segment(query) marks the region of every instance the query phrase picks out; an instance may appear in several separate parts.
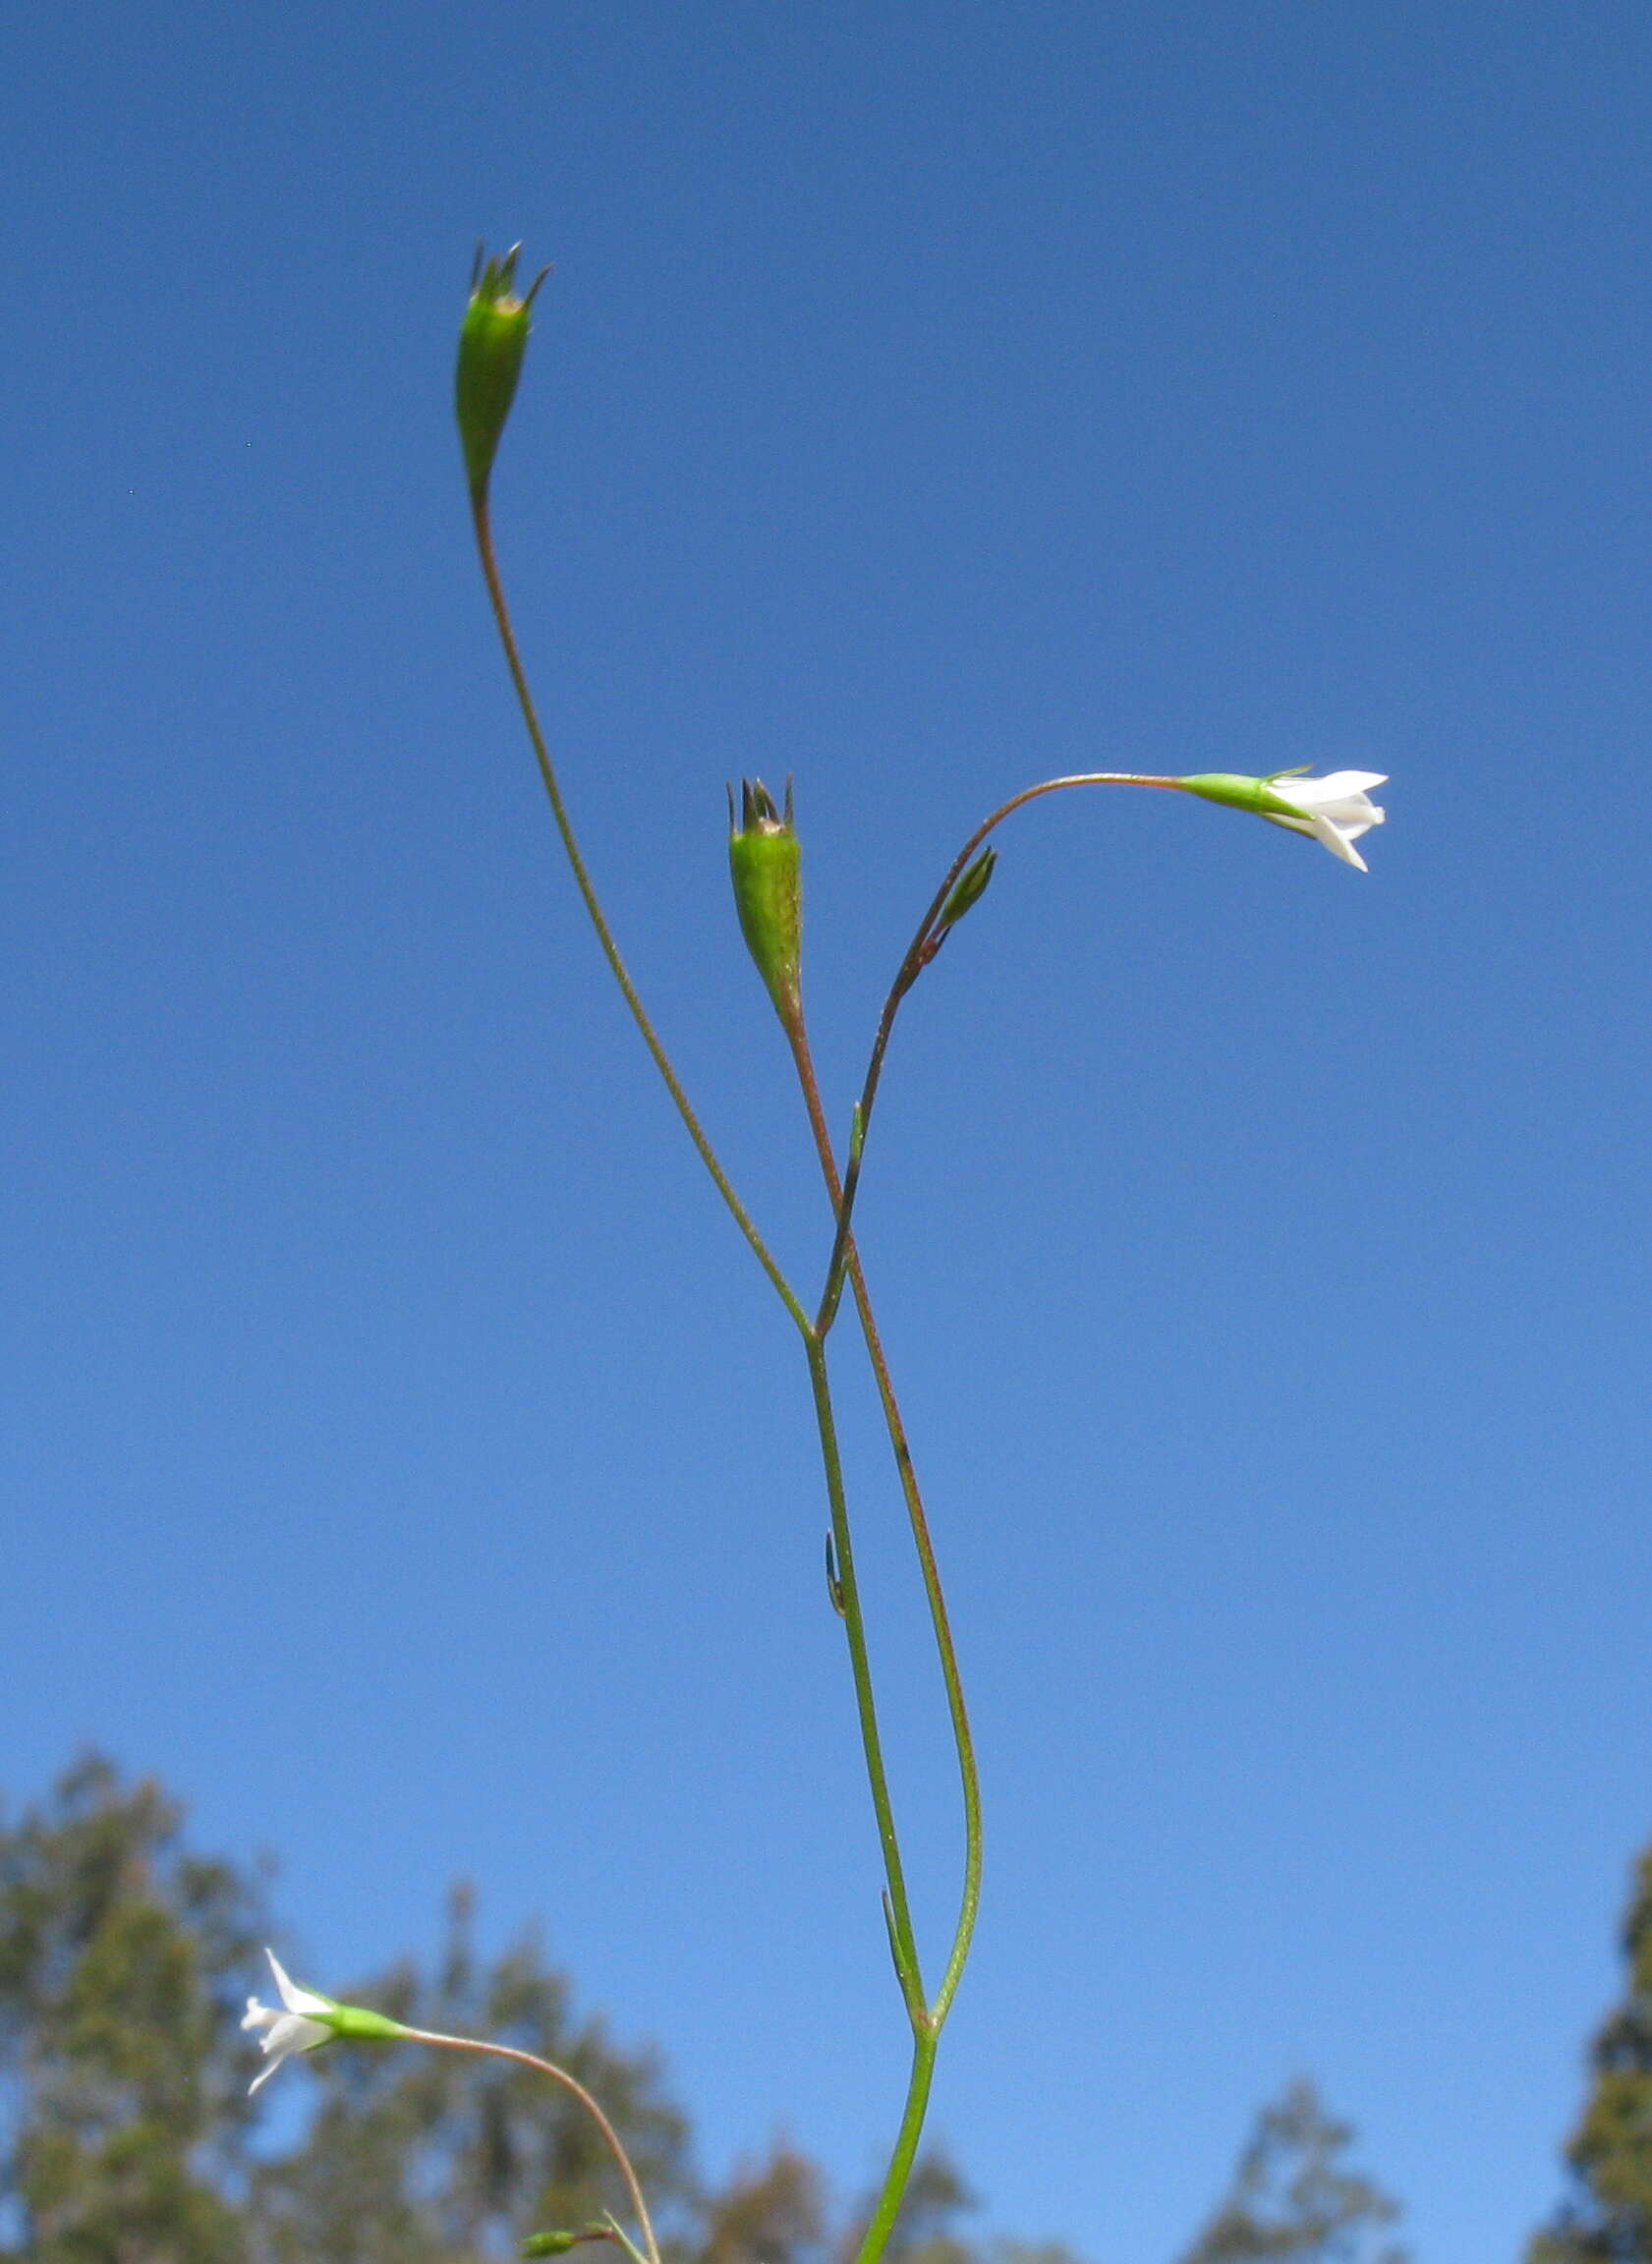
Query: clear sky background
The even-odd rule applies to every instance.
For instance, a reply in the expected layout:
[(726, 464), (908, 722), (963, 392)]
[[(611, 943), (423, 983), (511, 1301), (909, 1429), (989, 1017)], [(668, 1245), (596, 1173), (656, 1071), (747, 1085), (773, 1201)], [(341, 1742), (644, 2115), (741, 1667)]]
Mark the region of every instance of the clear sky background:
[[(1354, 2122), (1426, 2264), (1507, 2259), (1555, 2197), (1585, 2035), (1612, 1997), (1628, 1860), (1652, 1831), (1646, 878), (1652, 17), (1642, 5), (668, 5), (662, 0), (57, 5), (0, 28), (7, 186), (5, 1424), (0, 1783), (25, 1797), (90, 1740), (184, 1791), (203, 1845), (281, 1855), (277, 1896), (301, 1972), (329, 1988), (436, 1936), (445, 1883), (473, 1877), (491, 1944), (531, 1919), (623, 2036), (657, 2038), (714, 2171), (785, 2128), (853, 2188), (892, 2130), (905, 2065), (796, 1340), (702, 1176), (581, 925), (483, 609), (450, 423), (451, 351), (476, 238), (556, 261), (497, 482), (501, 550), (569, 793), (636, 972), (743, 1190), (802, 1279), (824, 1262), (826, 1215), (778, 1039), (726, 900), (723, 780), (795, 771), (809, 874), (809, 993), (824, 1076), (844, 1123), (879, 998), (925, 897), (973, 822), (1017, 786), (1066, 768), (1360, 767), (1394, 774), (1368, 878), (1254, 820), (1168, 796), (1057, 797), (1007, 828), (995, 889), (915, 995), (889, 1066), (860, 1220), (947, 1574), (981, 1744), (990, 1845), (980, 1942), (944, 2049), (934, 2119), (1002, 2227), (1068, 2237), (1095, 2264), (1164, 2264), (1212, 2203), (1255, 2107), (1300, 2070)], [(959, 1841), (943, 1721), (886, 1455), (845, 1334), (840, 1360), (865, 1580), (922, 1920), (947, 1931)]]

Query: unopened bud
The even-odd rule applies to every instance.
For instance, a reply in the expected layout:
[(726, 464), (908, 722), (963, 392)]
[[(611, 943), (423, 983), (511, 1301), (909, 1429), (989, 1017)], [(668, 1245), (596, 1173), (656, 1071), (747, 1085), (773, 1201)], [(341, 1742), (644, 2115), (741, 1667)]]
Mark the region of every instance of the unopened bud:
[(947, 932), (978, 903), (990, 883), (997, 861), (997, 850), (988, 846), (967, 866), (947, 897), (936, 924), (937, 938)]
[(473, 270), (471, 294), (460, 336), (456, 377), (456, 410), (472, 499), (480, 503), (486, 489), (496, 449), (510, 410), (530, 333), (532, 301), (549, 269), (542, 269), (524, 296), (516, 295), (515, 272), (521, 245), (484, 260), (480, 247)]
[(793, 821), (792, 787), (788, 781), (783, 816), (761, 780), (743, 781), (739, 822), (735, 822), (733, 796), (730, 788), (730, 869), (740, 925), (749, 950), (783, 1023), (790, 1026), (801, 1008), (801, 847)]

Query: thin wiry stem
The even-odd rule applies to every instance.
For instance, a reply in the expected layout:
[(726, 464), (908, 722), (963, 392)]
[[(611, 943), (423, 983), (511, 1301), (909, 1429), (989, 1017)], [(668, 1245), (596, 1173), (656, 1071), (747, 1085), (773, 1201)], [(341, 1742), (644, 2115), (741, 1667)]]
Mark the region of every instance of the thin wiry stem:
[(567, 2070), (549, 2061), (520, 2049), (493, 2042), (409, 2028), (404, 2031), (407, 2039), (431, 2046), (504, 2060), (540, 2070), (570, 2092), (593, 2118), (624, 2180), (645, 2243), (650, 2264), (660, 2264), (660, 2250), (636, 2173), (612, 2123), (591, 2092)]
[[(882, 1011), (855, 1118), (846, 1171), (840, 1174), (816, 1074), (800, 998), (780, 1011), (834, 1216), (834, 1239), (809, 1351), (812, 1373), (825, 1374), (826, 1345), (846, 1278), (850, 1284), (881, 1400), (919, 1559), (943, 1679), (961, 1781), (965, 1828), (964, 1879), (950, 1951), (936, 1995), (915, 2009), (904, 1967), (900, 1927), (891, 1915), (891, 1936), (914, 2028), (914, 2055), (900, 2129), (855, 2264), (877, 2264), (890, 2236), (903, 2200), (926, 2117), (940, 2036), (967, 1961), (978, 1911), (982, 1861), (982, 1826), (978, 1772), (956, 1653), (928, 1521), (904, 1426), (852, 1228), (852, 1210), (860, 1175), (866, 1136), (892, 1029), (901, 1002), (940, 943), (940, 921), (954, 886), (990, 834), (1013, 812), (1043, 795), (1076, 785), (1126, 784), (1180, 790), (1179, 779), (1140, 773), (1090, 773), (1044, 781), (1012, 797), (990, 815), (959, 850), (931, 901), (898, 969)], [(875, 1797), (883, 1827), (887, 1797), (875, 1779)], [(840, 1474), (833, 1494), (834, 1533), (837, 1528)]]
[(647, 1012), (613, 937), (576, 839), (521, 660), (495, 555), (486, 490), (472, 495), (473, 518), (481, 565), (505, 657), (550, 806), (578, 889), (607, 963), (695, 1147), (729, 1211), (800, 1332), (807, 1337), (812, 1332), (809, 1318), (738, 1196), (704, 1130)]
[(1098, 772), (1060, 776), (1025, 788), (998, 807), (975, 829), (952, 862), (934, 896), (897, 970), (881, 1014), (857, 1110), (858, 1135), (850, 1154), (837, 1215), (837, 1227), (815, 1326), (824, 1333), (829, 1330), (841, 1295), (852, 1214), (860, 1179), (866, 1136), (893, 1025), (902, 1000), (940, 945), (935, 927), (956, 881), (990, 834), (1009, 816), (1037, 798), (1068, 788), (1096, 785), (1122, 785), (1186, 791), (1180, 778), (1156, 774)]
[(887, 1885), (887, 1917), (897, 1976), (915, 2029), (928, 2019), (917, 1949), (880, 1736), (862, 1610), (860, 1602), (825, 1346), (813, 1335), (806, 1349), (829, 1502), (834, 1554), (833, 1599), (843, 1618), (849, 1648), (861, 1737)]
[[(942, 1980), (929, 2009), (937, 2028), (944, 2021), (966, 1960), (978, 1910), (982, 1860), (982, 1825), (979, 1777), (956, 1651), (931, 1532), (906, 1431), (857, 1246), (851, 1233), (845, 1240), (846, 1261), (857, 1312), (877, 1386), (918, 1557), (942, 1675), (959, 1771), (965, 1824), (965, 1867), (958, 1916)], [(828, 1195), (840, 1216), (845, 1195), (829, 1134), (802, 1012), (787, 1021), (786, 1030)]]
[[(939, 2038), (966, 1963), (978, 1910), (982, 1860), (982, 1825), (978, 1771), (957, 1659), (938, 1564), (907, 1437), (853, 1235), (845, 1240), (846, 1258), (861, 1326), (874, 1371), (918, 1556), (943, 1679), (961, 1783), (965, 1831), (965, 1863), (958, 1914), (942, 1979), (932, 2001), (918, 1985), (917, 1952), (904, 1911), (904, 1892), (890, 1913), (891, 1941), (914, 2033), (914, 2058), (899, 2133), (856, 2264), (876, 2264), (893, 2228), (905, 2192), (927, 2110)], [(782, 1016), (822, 1168), (834, 1209), (841, 1208), (843, 1190), (824, 1109), (800, 1002)], [(847, 1545), (848, 1525), (832, 1438), (830, 1445), (834, 1533), (840, 1555)], [(810, 1347), (811, 1371), (826, 1376), (825, 1332), (818, 1330)], [(874, 1792), (882, 1830), (885, 1821), (887, 1794), (875, 1777)], [(858, 1641), (857, 1677), (864, 1652), (857, 1603), (852, 1641)], [(898, 1867), (892, 1813), (887, 1814), (886, 1837)]]

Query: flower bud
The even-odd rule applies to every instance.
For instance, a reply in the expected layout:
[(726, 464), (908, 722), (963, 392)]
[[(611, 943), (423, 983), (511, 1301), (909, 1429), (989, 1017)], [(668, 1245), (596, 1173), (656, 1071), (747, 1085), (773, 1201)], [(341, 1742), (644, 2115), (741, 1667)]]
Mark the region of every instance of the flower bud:
[(743, 781), (740, 821), (735, 824), (732, 788), (729, 792), (730, 821), (729, 861), (737, 911), (746, 943), (783, 1023), (791, 1025), (801, 1007), (801, 845), (794, 825), (792, 788), (788, 781), (783, 817), (761, 780)]
[(471, 295), (461, 330), (456, 376), (456, 409), (472, 500), (480, 503), (485, 493), (494, 456), (514, 396), (530, 331), (532, 300), (550, 269), (542, 269), (524, 296), (515, 295), (515, 269), (521, 248), (518, 244), (503, 255), (484, 258), (480, 247), (473, 270)]
[(943, 935), (979, 902), (991, 880), (997, 860), (997, 849), (988, 846), (968, 865), (949, 893), (936, 924), (937, 937)]

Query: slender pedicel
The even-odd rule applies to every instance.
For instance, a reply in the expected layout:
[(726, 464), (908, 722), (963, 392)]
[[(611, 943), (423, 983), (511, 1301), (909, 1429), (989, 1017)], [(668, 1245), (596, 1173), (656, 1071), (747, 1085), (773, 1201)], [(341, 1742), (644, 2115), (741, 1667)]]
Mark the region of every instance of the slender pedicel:
[(624, 2181), (644, 2241), (649, 2264), (661, 2264), (659, 2247), (637, 2175), (610, 2120), (591, 2093), (568, 2070), (535, 2054), (496, 2043), (409, 2028), (401, 2032), (412, 2042), (498, 2059), (528, 2066), (550, 2077), (577, 2099), (596, 2122)]
[(729, 1211), (800, 1332), (810, 1333), (810, 1320), (735, 1191), (692, 1106), (620, 954), (575, 836), (522, 663), (496, 559), (490, 521), (489, 486), (493, 461), (514, 393), (531, 327), (531, 302), (545, 269), (525, 298), (517, 299), (512, 285), (519, 246), (499, 259), (489, 258), (477, 276), (461, 333), (456, 380), (456, 409), (464, 452), (478, 553), (502, 649), (549, 804), (578, 890), (607, 963), (693, 1143)]
[[(1184, 791), (1180, 778), (1155, 774), (1100, 772), (1060, 776), (1027, 787), (997, 807), (971, 834), (948, 867), (899, 965), (882, 1009), (857, 1108), (857, 1138), (852, 1147), (837, 1212), (836, 1231), (814, 1326), (823, 1333), (830, 1330), (841, 1294), (852, 1215), (861, 1173), (865, 1143), (886, 1049), (899, 1006), (960, 913), (951, 909), (966, 875), (978, 869), (980, 852), (992, 832), (1015, 812), (1040, 797), (1072, 787), (1114, 784)], [(984, 878), (963, 909), (978, 899), (987, 882)]]

